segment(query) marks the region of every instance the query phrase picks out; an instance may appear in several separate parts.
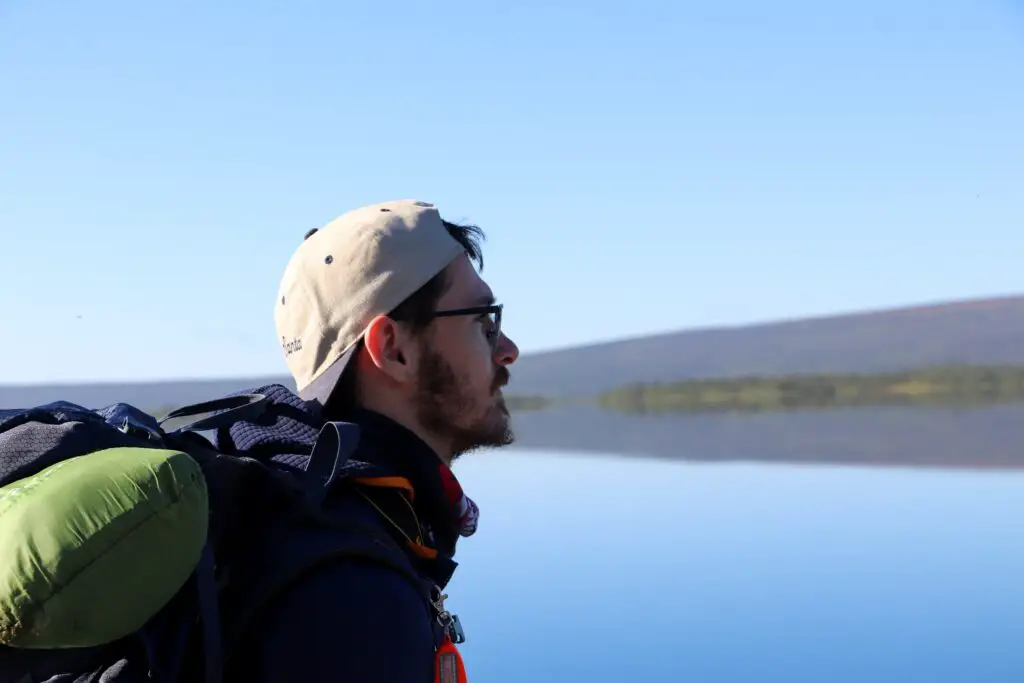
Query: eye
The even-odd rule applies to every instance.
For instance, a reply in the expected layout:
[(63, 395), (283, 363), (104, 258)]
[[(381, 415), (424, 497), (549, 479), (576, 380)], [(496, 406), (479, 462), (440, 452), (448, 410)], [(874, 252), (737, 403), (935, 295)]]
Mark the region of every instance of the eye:
[(478, 319), (482, 324), (484, 329), (485, 335), (488, 339), (492, 339), (496, 332), (496, 326), (494, 318), (492, 314), (486, 313), (481, 315)]

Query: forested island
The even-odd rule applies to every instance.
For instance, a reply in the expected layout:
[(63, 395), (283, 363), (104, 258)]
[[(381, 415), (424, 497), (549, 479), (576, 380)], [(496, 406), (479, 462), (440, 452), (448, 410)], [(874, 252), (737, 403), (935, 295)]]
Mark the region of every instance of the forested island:
[[(974, 406), (1024, 402), (1024, 365), (988, 366), (944, 366), (885, 373), (832, 373), (699, 379), (659, 383), (633, 383), (591, 398), (573, 402), (595, 403), (602, 408), (630, 413), (681, 413), (774, 412), (850, 408), (872, 406)], [(563, 401), (533, 396), (509, 396), (506, 400), (511, 409), (521, 411), (542, 409)]]

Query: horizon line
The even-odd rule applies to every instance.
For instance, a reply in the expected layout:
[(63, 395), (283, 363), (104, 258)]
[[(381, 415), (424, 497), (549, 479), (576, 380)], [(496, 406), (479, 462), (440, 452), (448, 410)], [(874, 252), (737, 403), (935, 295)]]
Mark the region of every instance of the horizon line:
[[(739, 323), (670, 329), (642, 334), (607, 338), (579, 344), (546, 348), (523, 353), (522, 358), (532, 357), (681, 334), (694, 334), (735, 331), (867, 316), (918, 312), (976, 304), (997, 304), (1019, 299), (1024, 301), (1024, 293), (1017, 292), (948, 299), (935, 299), (913, 303), (907, 303), (810, 315), (758, 320)], [(270, 382), (293, 381), (286, 369), (282, 368), (280, 372), (269, 371), (244, 374), (193, 376), (153, 376), (145, 378), (132, 378), (51, 380), (29, 383), (9, 384), (0, 382), (0, 388), (9, 390), (23, 388), (133, 385), (173, 383), (218, 383), (239, 380), (250, 383), (254, 380), (266, 379)]]

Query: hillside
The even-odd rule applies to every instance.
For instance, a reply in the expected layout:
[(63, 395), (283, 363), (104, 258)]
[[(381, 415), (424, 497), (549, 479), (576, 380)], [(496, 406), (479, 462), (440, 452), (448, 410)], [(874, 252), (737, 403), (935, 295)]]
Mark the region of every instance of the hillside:
[(1024, 296), (1013, 296), (727, 328), (676, 332), (531, 355), (515, 365), (510, 393), (556, 396), (590, 396), (633, 383), (666, 382), (690, 379), (809, 373), (887, 372), (917, 367), (971, 364), (1006, 365), (1024, 363)]
[[(1024, 364), (1024, 296), (1012, 296), (727, 328), (683, 331), (523, 356), (513, 369), (509, 394), (556, 396), (591, 396), (632, 383), (795, 373), (884, 372), (916, 367), (970, 364), (999, 365)], [(152, 408), (193, 402), (273, 380), (291, 386), (291, 381), (281, 376), (227, 380), (157, 382), (122, 384), (0, 386), (0, 407), (26, 406), (60, 398), (96, 407), (121, 400)]]

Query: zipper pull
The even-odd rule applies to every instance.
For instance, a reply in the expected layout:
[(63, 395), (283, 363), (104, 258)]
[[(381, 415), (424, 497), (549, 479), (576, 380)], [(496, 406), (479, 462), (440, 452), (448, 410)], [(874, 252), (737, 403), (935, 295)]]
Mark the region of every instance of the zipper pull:
[(435, 653), (435, 683), (467, 683), (467, 678), (464, 663), (458, 650), (446, 631), (440, 646)]

